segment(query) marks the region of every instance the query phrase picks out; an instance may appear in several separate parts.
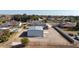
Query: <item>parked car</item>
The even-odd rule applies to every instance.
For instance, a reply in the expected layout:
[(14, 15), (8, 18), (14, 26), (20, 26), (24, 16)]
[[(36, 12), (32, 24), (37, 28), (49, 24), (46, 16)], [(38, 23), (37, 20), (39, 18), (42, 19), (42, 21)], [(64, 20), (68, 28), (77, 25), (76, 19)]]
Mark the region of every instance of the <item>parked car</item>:
[(48, 29), (48, 26), (44, 26), (43, 29)]
[(76, 36), (73, 38), (79, 41), (79, 36)]

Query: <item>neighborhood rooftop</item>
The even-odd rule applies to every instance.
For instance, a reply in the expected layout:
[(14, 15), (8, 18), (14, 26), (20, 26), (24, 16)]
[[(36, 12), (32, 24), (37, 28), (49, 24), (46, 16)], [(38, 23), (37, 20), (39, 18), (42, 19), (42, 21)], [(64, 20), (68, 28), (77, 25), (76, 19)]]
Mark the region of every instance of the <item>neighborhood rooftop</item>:
[(31, 26), (31, 28), (30, 26), (28, 30), (43, 30), (43, 27), (41, 26)]

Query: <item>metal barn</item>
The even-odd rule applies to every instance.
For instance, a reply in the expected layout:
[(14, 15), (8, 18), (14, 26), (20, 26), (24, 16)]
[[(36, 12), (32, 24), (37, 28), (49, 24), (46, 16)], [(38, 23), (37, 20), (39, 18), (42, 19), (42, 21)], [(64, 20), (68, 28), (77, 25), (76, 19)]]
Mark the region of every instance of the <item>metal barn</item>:
[(43, 27), (41, 26), (32, 26), (28, 29), (27, 34), (27, 36), (30, 37), (43, 37)]

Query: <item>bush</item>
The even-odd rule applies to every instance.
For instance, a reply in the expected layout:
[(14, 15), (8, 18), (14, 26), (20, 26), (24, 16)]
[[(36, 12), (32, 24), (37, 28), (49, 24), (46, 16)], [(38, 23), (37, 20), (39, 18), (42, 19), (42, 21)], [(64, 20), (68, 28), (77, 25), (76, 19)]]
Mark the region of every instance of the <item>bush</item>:
[(11, 35), (15, 32), (10, 32), (10, 36)]
[(70, 36), (75, 36), (71, 33), (69, 33)]
[(5, 42), (9, 40), (10, 34), (9, 30), (4, 30), (0, 33), (2, 33), (0, 36), (0, 43)]
[(79, 36), (79, 31), (78, 34)]
[(29, 40), (28, 38), (25, 38), (21, 39), (22, 44), (28, 44)]
[(26, 26), (22, 27), (25, 29), (26, 29)]
[(2, 23), (5, 23), (7, 21), (2, 21)]
[(47, 23), (48, 21), (47, 20), (43, 20), (42, 22)]
[(7, 36), (1, 36), (0, 39), (0, 43), (5, 42), (9, 39), (8, 38)]

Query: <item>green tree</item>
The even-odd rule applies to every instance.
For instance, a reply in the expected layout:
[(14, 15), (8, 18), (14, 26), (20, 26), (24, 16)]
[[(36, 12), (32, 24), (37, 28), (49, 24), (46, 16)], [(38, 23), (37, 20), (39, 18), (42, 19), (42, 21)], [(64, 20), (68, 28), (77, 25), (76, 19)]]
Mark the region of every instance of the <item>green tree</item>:
[(37, 15), (32, 15), (31, 18), (33, 20), (38, 20), (39, 16)]
[(10, 31), (8, 30), (3, 30), (3, 32), (4, 34), (2, 35), (7, 35), (5, 36), (10, 37)]
[(73, 29), (78, 30), (79, 30), (79, 21), (77, 21), (77, 24), (75, 28)]
[(25, 14), (23, 14), (21, 18), (21, 21), (26, 22), (27, 22), (28, 18), (29, 17)]
[(20, 21), (21, 19), (21, 15), (13, 15), (12, 20)]
[(9, 39), (10, 35), (10, 34), (9, 30), (3, 30), (2, 33), (2, 35), (0, 35), (0, 43), (3, 42), (7, 41)]
[(79, 30), (79, 16), (74, 16), (73, 19), (74, 17), (74, 22), (76, 22), (77, 23), (75, 27), (74, 26), (74, 30)]
[(28, 44), (29, 40), (28, 38), (25, 38), (21, 39), (22, 44)]
[(46, 19), (41, 22), (47, 23), (47, 20)]

